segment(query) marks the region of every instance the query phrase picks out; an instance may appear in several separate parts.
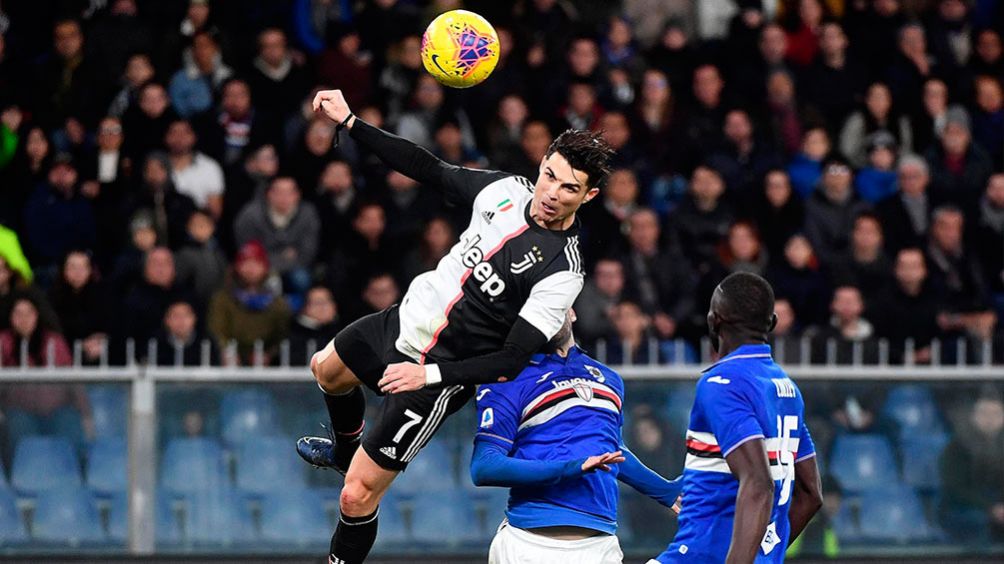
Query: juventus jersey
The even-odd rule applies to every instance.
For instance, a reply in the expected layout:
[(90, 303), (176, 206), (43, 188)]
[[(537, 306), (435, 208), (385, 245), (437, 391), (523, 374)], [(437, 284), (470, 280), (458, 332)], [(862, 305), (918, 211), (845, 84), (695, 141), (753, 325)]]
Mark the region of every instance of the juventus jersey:
[(435, 270), (415, 277), (400, 305), (400, 332), (395, 348), (418, 362), (459, 360), (499, 350), (516, 320), (521, 317), (550, 339), (561, 326), (567, 313), (583, 286), (583, 268), (579, 250), (578, 221), (566, 231), (551, 231), (540, 226), (529, 216), (534, 184), (525, 178), (505, 173), (453, 167), (444, 177), (447, 196), (472, 208), (470, 223), (458, 242), (440, 262)]

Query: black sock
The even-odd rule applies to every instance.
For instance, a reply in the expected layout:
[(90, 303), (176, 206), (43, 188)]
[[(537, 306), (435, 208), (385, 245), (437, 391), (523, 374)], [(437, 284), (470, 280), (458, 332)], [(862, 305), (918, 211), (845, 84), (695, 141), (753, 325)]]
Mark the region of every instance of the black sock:
[(336, 564), (362, 564), (370, 551), (375, 541), (377, 533), (379, 507), (372, 514), (360, 517), (340, 516), (338, 524), (330, 545), (330, 562)]
[(324, 398), (331, 422), (336, 438), (357, 435), (361, 432), (363, 424), (366, 405), (364, 394), (360, 386), (345, 394), (336, 395), (324, 393)]

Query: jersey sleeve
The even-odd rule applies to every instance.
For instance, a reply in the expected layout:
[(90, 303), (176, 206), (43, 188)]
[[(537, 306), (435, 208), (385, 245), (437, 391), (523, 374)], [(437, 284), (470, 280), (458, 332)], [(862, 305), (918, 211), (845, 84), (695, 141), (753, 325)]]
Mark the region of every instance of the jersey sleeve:
[(520, 413), (516, 403), (511, 395), (518, 392), (519, 388), (515, 383), (491, 386), (483, 386), (479, 389), (476, 399), (476, 404), (479, 424), (474, 442), (485, 441), (493, 443), (503, 448), (506, 454), (512, 449), (519, 423), (519, 417)]
[(753, 404), (738, 380), (729, 379), (726, 375), (703, 379), (697, 387), (695, 403), (699, 405), (705, 416), (717, 441), (723, 457), (727, 456), (737, 447), (750, 440), (765, 437), (764, 433), (756, 418)]
[(796, 463), (806, 459), (808, 459), (816, 455), (816, 453), (813, 440), (807, 426), (803, 420), (800, 431), (799, 446), (796, 458)]
[(511, 175), (500, 171), (481, 170), (462, 167), (446, 163), (418, 145), (367, 123), (357, 117), (350, 131), (351, 137), (371, 151), (393, 169), (423, 184), (440, 188), (450, 202), (470, 208), (479, 192), (491, 183)]
[(566, 314), (578, 296), (584, 285), (584, 279), (582, 274), (574, 270), (563, 270), (550, 275), (537, 282), (532, 288), (528, 298), (519, 312), (519, 316), (535, 327), (549, 339), (555, 335), (564, 322)]

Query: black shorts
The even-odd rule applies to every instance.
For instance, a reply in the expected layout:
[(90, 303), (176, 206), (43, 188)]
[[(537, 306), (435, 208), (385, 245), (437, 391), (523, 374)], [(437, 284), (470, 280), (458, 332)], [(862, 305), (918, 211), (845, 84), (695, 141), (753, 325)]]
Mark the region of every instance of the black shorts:
[[(435, 434), (447, 417), (460, 409), (474, 394), (475, 386), (446, 386), (385, 396), (373, 425), (364, 432), (362, 446), (367, 454), (380, 466), (389, 470), (402, 471)], [(383, 395), (377, 385), (387, 365), (399, 362), (415, 362), (394, 347), (400, 331), (398, 309), (396, 305), (383, 311), (366, 316), (354, 322), (338, 333), (334, 341), (334, 347), (342, 362), (369, 388), (379, 395)]]

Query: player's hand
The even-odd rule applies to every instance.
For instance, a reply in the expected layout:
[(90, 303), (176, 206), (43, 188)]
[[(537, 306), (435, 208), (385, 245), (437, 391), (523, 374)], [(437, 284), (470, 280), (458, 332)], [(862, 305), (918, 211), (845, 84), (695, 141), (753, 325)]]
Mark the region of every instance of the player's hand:
[(682, 509), (682, 494), (677, 497), (677, 498), (673, 505), (672, 504), (671, 509), (675, 514), (679, 515)]
[(622, 451), (617, 451), (613, 452), (609, 452), (599, 455), (589, 457), (582, 465), (581, 469), (583, 473), (588, 473), (596, 470), (609, 471), (612, 464), (617, 464), (625, 461), (625, 457), (622, 455)]
[(312, 102), (312, 107), (315, 112), (321, 112), (336, 123), (341, 123), (351, 112), (341, 90), (321, 90), (315, 96)]
[(418, 390), (424, 387), (426, 383), (426, 378), (425, 367), (421, 365), (409, 362), (403, 362), (389, 365), (385, 371), (384, 375), (378, 383), (381, 392), (390, 394)]

